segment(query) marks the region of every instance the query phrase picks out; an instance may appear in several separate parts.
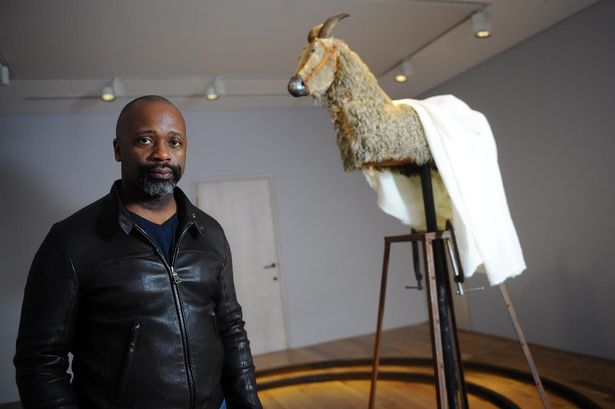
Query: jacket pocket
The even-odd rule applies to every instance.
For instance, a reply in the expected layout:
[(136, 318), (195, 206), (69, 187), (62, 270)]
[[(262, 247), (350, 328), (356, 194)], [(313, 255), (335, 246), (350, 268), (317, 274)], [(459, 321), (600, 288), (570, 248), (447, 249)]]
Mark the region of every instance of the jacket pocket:
[(217, 340), (221, 339), (220, 338), (220, 336), (218, 328), (216, 316), (215, 312), (211, 311), (209, 314), (210, 319), (213, 331), (214, 331)]
[(123, 398), (128, 378), (132, 367), (140, 333), (143, 325), (139, 322), (133, 322), (131, 325), (130, 330), (126, 352), (123, 359), (118, 379), (116, 386), (114, 398), (116, 402), (120, 402)]

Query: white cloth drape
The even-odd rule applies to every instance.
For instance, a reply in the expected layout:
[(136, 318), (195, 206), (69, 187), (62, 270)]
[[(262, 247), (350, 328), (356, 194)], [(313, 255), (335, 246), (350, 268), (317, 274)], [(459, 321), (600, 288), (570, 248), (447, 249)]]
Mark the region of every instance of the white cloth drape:
[[(510, 214), (497, 161), (497, 150), (490, 126), (484, 115), (471, 109), (462, 101), (451, 95), (431, 97), (423, 101), (408, 99), (394, 101), (398, 104), (406, 104), (414, 108), (420, 117), (431, 152), (438, 170), (433, 175), (434, 196), (439, 227), (443, 228), (445, 219), (450, 219), (454, 227), (464, 273), (470, 277), (479, 267), (483, 267), (492, 286), (521, 273), (526, 267), (519, 241)], [(387, 171), (365, 170), (364, 173), (370, 185), (378, 194), (378, 204), (381, 209), (406, 224), (421, 230), (425, 229), (424, 214), (420, 178), (404, 176)]]

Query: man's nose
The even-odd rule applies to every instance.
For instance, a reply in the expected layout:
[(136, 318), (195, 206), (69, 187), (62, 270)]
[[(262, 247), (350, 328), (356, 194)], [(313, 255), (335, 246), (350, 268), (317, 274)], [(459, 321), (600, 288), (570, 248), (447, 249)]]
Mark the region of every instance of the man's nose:
[(170, 150), (168, 146), (164, 143), (156, 143), (153, 148), (152, 155), (151, 153), (151, 157), (153, 160), (162, 161), (167, 161), (171, 159)]

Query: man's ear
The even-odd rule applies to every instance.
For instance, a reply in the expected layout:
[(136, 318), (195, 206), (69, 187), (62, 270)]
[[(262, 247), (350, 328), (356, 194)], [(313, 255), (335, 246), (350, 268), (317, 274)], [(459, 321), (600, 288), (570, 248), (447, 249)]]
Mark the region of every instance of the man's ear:
[(114, 154), (116, 162), (121, 162), (120, 146), (117, 138), (116, 137), (113, 141)]

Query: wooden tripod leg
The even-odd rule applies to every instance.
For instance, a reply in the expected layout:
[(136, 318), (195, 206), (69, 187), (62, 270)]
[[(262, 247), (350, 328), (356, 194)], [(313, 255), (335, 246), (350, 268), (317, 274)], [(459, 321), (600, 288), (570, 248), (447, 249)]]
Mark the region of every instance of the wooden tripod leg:
[(509, 295), (506, 285), (502, 282), (499, 286), (503, 299), (517, 335), (527, 362), (532, 374), (536, 386), (545, 409), (551, 409), (541, 380), (522, 329)]
[(427, 269), (427, 286), (428, 302), (430, 317), (432, 345), (435, 353), (434, 365), (436, 372), (437, 383), (436, 387), (438, 395), (438, 409), (448, 409), (449, 404), (448, 401), (446, 378), (444, 364), (444, 355), (441, 335), (440, 316), (438, 306), (438, 298), (436, 286), (436, 279), (433, 246), (433, 241), (435, 237), (435, 233), (426, 233), (424, 247)]
[(369, 402), (368, 409), (374, 409), (375, 403), (376, 389), (378, 374), (380, 355), (380, 340), (382, 331), (382, 327), (385, 304), (386, 291), (388, 275), (388, 268), (390, 249), (390, 241), (385, 237), (385, 243), (383, 261), (380, 293), (378, 314), (372, 363), (372, 372), (370, 388)]

